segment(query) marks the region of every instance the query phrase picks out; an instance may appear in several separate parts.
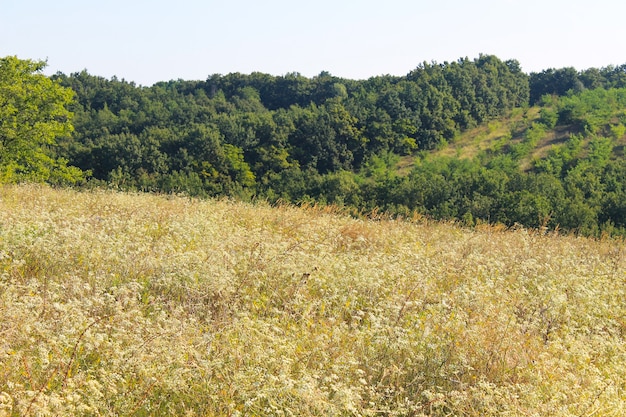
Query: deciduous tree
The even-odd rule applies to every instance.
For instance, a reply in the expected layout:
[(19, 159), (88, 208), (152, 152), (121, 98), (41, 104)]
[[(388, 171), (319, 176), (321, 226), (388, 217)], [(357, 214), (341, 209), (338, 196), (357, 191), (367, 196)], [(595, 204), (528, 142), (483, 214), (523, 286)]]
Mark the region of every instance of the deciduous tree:
[(0, 58), (0, 182), (38, 181), (51, 182), (75, 182), (83, 179), (83, 172), (76, 168), (67, 166), (67, 161), (55, 157), (53, 148), (58, 137), (70, 134), (72, 130), (71, 113), (67, 107), (72, 101), (74, 92), (61, 86), (41, 73), (46, 64), (42, 61), (22, 60), (12, 56)]

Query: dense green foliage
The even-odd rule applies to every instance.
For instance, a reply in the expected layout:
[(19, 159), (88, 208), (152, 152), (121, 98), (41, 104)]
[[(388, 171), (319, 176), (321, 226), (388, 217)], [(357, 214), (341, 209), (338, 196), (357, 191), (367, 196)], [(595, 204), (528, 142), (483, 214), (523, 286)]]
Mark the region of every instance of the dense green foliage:
[(67, 108), (73, 98), (73, 92), (69, 88), (64, 88), (41, 73), (46, 63), (19, 59), (12, 56), (0, 59), (0, 183), (24, 181), (46, 181), (56, 183), (74, 183), (82, 179), (82, 173), (75, 168), (67, 167), (66, 160), (56, 157), (51, 149), (57, 137), (68, 134), (72, 127), (70, 122), (71, 114)]
[(483, 56), (473, 61), (465, 59), (449, 64), (423, 64), (405, 77), (378, 77), (363, 81), (341, 79), (324, 72), (310, 80), (296, 73), (278, 77), (260, 73), (215, 75), (204, 81), (169, 81), (146, 88), (115, 79), (109, 80), (92, 76), (84, 72), (67, 76), (60, 74), (55, 78), (78, 93), (74, 110), (76, 133), (63, 144), (67, 157), (80, 168), (92, 170), (94, 178), (121, 186), (145, 190), (182, 191), (197, 195), (253, 195), (290, 200), (321, 196), (324, 190), (316, 190), (327, 178), (342, 170), (357, 173), (372, 156), (387, 152), (407, 155), (418, 149), (431, 149), (452, 140), (463, 129), (503, 115), (515, 107), (528, 103), (528, 80), (516, 61), (503, 62), (493, 56)]
[(561, 96), (566, 95), (570, 92), (580, 92), (586, 89), (594, 89), (601, 88), (605, 89), (626, 87), (626, 64), (617, 67), (611, 66), (600, 69), (592, 68), (582, 71), (578, 71), (571, 67), (559, 69), (548, 69), (538, 73), (534, 73), (530, 75), (530, 100), (531, 104), (535, 104), (539, 102), (544, 95), (554, 95)]
[[(544, 227), (555, 229), (575, 230), (585, 234), (622, 233), (626, 230), (626, 162), (622, 156), (626, 138), (626, 88), (585, 90), (558, 98), (545, 96), (541, 108), (533, 119), (528, 110), (520, 122), (512, 124), (512, 130), (501, 135), (500, 139), (472, 159), (446, 156), (422, 155), (408, 175), (402, 177), (395, 172), (393, 162), (382, 164), (378, 175), (368, 177), (376, 197), (375, 204), (388, 210), (407, 214), (415, 209), (438, 218), (463, 220), (466, 224), (473, 224), (477, 221), (499, 222), (508, 225), (521, 224), (528, 227)], [(544, 149), (544, 155), (536, 155), (538, 147)]]
[[(204, 81), (168, 81), (145, 87), (114, 78), (109, 80), (83, 72), (52, 77), (54, 83), (74, 90), (76, 98), (72, 105), (74, 133), (56, 135), (60, 146), (54, 148), (55, 156), (92, 174), (92, 184), (135, 190), (190, 194), (196, 196), (231, 196), (297, 203), (307, 201), (345, 206), (355, 213), (383, 212), (410, 217), (416, 213), (440, 219), (458, 219), (469, 225), (484, 222), (575, 230), (587, 234), (620, 233), (626, 230), (625, 164), (623, 156), (626, 128), (626, 66), (578, 71), (572, 68), (552, 69), (526, 75), (516, 60), (503, 61), (488, 54), (472, 60), (465, 58), (451, 63), (424, 63), (405, 76), (380, 76), (358, 81), (339, 78), (325, 72), (309, 79), (295, 72), (280, 77), (261, 73), (213, 75)], [(470, 157), (440, 153), (468, 140), (481, 141), (480, 135), (467, 140), (469, 134), (486, 126), (501, 133)]]

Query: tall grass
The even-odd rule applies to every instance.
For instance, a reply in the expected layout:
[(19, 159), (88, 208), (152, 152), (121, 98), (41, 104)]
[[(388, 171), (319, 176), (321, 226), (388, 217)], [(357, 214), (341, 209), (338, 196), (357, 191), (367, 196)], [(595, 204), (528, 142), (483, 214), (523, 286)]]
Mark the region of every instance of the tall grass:
[(626, 246), (621, 240), (595, 240), (492, 227), (469, 230), (443, 223), (357, 220), (322, 210), (103, 192), (79, 192), (34, 186), (4, 186), (0, 191), (0, 416), (107, 415), (168, 416), (626, 416)]

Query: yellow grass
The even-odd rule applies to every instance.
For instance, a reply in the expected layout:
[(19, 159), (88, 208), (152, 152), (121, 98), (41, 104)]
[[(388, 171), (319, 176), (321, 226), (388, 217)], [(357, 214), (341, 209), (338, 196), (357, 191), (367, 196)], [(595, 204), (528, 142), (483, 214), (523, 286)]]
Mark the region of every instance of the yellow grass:
[(4, 186), (0, 191), (0, 416), (117, 415), (158, 416), (626, 416), (626, 249), (623, 241), (588, 239), (490, 227), (468, 230), (449, 224), (357, 220), (313, 208), (298, 208), (99, 192), (85, 193), (34, 186)]

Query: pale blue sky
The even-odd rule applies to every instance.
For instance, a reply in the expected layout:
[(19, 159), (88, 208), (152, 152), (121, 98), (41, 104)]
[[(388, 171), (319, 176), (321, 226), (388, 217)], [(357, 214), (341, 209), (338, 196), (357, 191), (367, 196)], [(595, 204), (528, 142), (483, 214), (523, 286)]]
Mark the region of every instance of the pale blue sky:
[(204, 80), (211, 74), (263, 72), (278, 75), (296, 71), (310, 78), (324, 70), (344, 78), (361, 79), (383, 74), (404, 75), (424, 61), (454, 61), (461, 57), (476, 58), (480, 53), (493, 54), (502, 59), (517, 59), (526, 73), (569, 66), (580, 69), (626, 64), (626, 3), (622, 0), (433, 0), (429, 1), (415, 0), (318, 0), (314, 1), (260, 0), (201, 1), (197, 0), (101, 0), (0, 0), (0, 56), (16, 55), (20, 58), (48, 59), (47, 73), (63, 72), (67, 74), (85, 69), (92, 74), (109, 78), (114, 75), (142, 85), (173, 79)]

